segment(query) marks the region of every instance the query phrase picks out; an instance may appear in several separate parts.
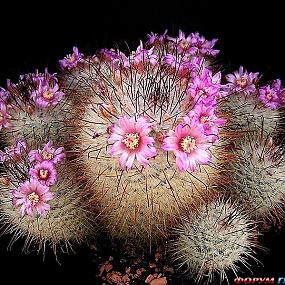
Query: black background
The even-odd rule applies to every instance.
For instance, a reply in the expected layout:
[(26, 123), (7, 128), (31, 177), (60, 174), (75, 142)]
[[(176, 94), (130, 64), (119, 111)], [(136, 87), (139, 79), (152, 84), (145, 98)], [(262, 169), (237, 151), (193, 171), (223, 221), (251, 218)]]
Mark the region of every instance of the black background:
[[(125, 40), (132, 50), (138, 45), (140, 39), (146, 39), (146, 34), (152, 31), (161, 33), (168, 28), (169, 34), (176, 35), (180, 28), (187, 33), (198, 31), (209, 39), (219, 38), (218, 48), (222, 51), (219, 58), (223, 63), (225, 72), (236, 69), (241, 65), (252, 71), (258, 71), (264, 74), (265, 79), (281, 78), (284, 83), (285, 78), (284, 11), (280, 1), (268, 1), (264, 3), (257, 1), (181, 1), (177, 0), (159, 1), (141, 1), (88, 1), (69, 2), (64, 5), (59, 2), (43, 1), (36, 3), (17, 3), (11, 2), (0, 5), (0, 86), (5, 87), (6, 78), (16, 80), (20, 74), (33, 71), (37, 68), (41, 70), (48, 66), (51, 71), (58, 71), (58, 62), (66, 53), (70, 53), (74, 44), (85, 54), (93, 54), (98, 48), (119, 46), (126, 47)], [(48, 255), (44, 263), (42, 257), (34, 255), (26, 256), (20, 253), (21, 243), (15, 245), (12, 251), (7, 252), (6, 248), (10, 237), (1, 237), (0, 242), (0, 281), (10, 279), (12, 283), (21, 282), (35, 284), (42, 281), (71, 283), (92, 284), (92, 280), (95, 270), (92, 265), (88, 251), (85, 247), (79, 248), (76, 256), (60, 256), (61, 266), (56, 262), (53, 256)], [(258, 267), (254, 268), (254, 276), (285, 276), (285, 267), (282, 259), (285, 254), (285, 231), (277, 233), (267, 233), (262, 239), (263, 244), (271, 250), (267, 253), (260, 253), (259, 257), (264, 264), (264, 268)]]

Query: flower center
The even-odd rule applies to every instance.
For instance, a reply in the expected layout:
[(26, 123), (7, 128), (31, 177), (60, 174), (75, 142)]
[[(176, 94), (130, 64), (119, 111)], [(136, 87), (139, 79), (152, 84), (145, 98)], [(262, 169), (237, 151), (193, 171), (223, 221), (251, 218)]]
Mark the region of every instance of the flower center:
[(4, 120), (4, 116), (2, 112), (0, 110), (0, 122)]
[(179, 46), (183, 49), (187, 48), (189, 44), (187, 40), (186, 39), (182, 39), (179, 43)]
[(54, 98), (54, 92), (52, 91), (45, 91), (42, 96), (44, 99), (50, 100)]
[(76, 59), (74, 55), (72, 55), (67, 58), (67, 59), (69, 63), (74, 63)]
[(187, 153), (190, 153), (197, 148), (196, 144), (196, 140), (192, 137), (191, 136), (188, 136), (184, 137), (181, 141), (180, 145), (181, 145), (183, 151)]
[(266, 95), (266, 97), (269, 101), (270, 100), (274, 97), (273, 96), (272, 92), (268, 92)]
[(248, 79), (244, 77), (240, 77), (242, 78), (236, 80), (236, 82), (241, 88), (245, 88), (248, 83)]
[(49, 170), (45, 169), (40, 169), (39, 171), (39, 175), (40, 179), (45, 180), (47, 180), (49, 176)]
[(139, 133), (128, 133), (130, 134), (126, 134), (124, 139), (122, 141), (126, 146), (128, 148), (132, 150), (136, 149), (139, 145), (140, 138), (138, 134)]
[(200, 123), (203, 124), (204, 124), (209, 121), (209, 117), (207, 116), (201, 116), (200, 119)]
[(40, 198), (40, 196), (35, 192), (31, 192), (33, 193), (30, 193), (27, 197), (33, 205), (35, 205), (39, 202)]
[(53, 158), (54, 157), (53, 154), (49, 153), (45, 151), (43, 151), (42, 150), (41, 155), (44, 161), (45, 160), (49, 160)]

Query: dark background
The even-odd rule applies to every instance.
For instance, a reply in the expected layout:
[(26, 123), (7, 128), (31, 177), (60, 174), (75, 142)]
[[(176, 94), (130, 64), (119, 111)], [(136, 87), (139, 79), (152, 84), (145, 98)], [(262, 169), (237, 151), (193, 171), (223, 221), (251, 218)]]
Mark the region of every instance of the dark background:
[[(58, 62), (66, 53), (70, 53), (73, 46), (77, 46), (85, 54), (93, 54), (98, 48), (120, 46), (126, 48), (125, 40), (132, 50), (138, 45), (140, 39), (146, 39), (146, 34), (152, 31), (161, 33), (168, 28), (169, 34), (176, 35), (180, 28), (187, 33), (198, 31), (209, 39), (215, 38), (219, 39), (218, 47), (221, 51), (219, 60), (223, 62), (225, 71), (235, 70), (241, 65), (252, 71), (258, 71), (264, 74), (264, 79), (272, 79), (279, 78), (285, 81), (284, 10), (280, 1), (267, 1), (263, 4), (258, 1), (185, 1), (174, 0), (160, 1), (103, 1), (86, 2), (82, 1), (60, 4), (60, 2), (43, 1), (36, 3), (18, 3), (11, 1), (7, 4), (0, 4), (0, 86), (5, 87), (6, 78), (16, 80), (20, 74), (32, 72), (37, 68), (41, 70), (48, 66), (50, 71), (58, 71)], [(21, 243), (17, 243), (11, 251), (7, 252), (9, 237), (1, 237), (0, 242), (0, 278), (10, 279), (12, 283), (21, 282), (35, 284), (42, 281), (47, 282), (56, 282), (88, 284), (94, 283), (93, 277), (95, 270), (91, 262), (90, 254), (86, 247), (78, 248), (78, 255), (59, 256), (61, 264), (56, 263), (54, 257), (48, 254), (44, 263), (42, 257), (34, 255), (26, 256), (20, 252)], [(262, 239), (263, 244), (271, 250), (267, 253), (259, 253), (259, 258), (264, 264), (264, 268), (258, 267), (254, 268), (254, 276), (285, 276), (285, 268), (282, 261), (285, 251), (285, 235), (284, 230), (277, 233), (273, 231), (264, 235)]]

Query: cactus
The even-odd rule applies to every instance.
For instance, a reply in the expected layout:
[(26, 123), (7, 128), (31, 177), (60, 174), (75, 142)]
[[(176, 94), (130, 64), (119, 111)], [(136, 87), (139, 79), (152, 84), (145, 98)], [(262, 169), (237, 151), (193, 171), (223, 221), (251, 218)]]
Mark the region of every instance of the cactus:
[(22, 237), (24, 238), (24, 250), (28, 251), (37, 247), (39, 251), (45, 251), (46, 247), (51, 247), (56, 255), (59, 248), (64, 251), (72, 250), (72, 245), (78, 243), (85, 241), (89, 237), (94, 234), (94, 228), (95, 220), (88, 204), (88, 197), (82, 193), (83, 186), (76, 176), (75, 172), (72, 172), (66, 161), (58, 165), (65, 157), (62, 148), (54, 148), (51, 143), (46, 144), (43, 150), (39, 149), (29, 151), (28, 146), (24, 141), (19, 141), (14, 148), (6, 149), (6, 153), (2, 152), (3, 170), (1, 174), (0, 187), (0, 219), (2, 224), (2, 233), (7, 233), (12, 234), (10, 245)]
[[(227, 270), (237, 271), (239, 263), (249, 267), (248, 259), (253, 258), (257, 234), (254, 223), (267, 220), (271, 223), (283, 213), (284, 191), (282, 185), (283, 179), (284, 159), (281, 136), (284, 132), (284, 116), (285, 92), (279, 78), (262, 87), (260, 74), (246, 71), (243, 67), (226, 77), (227, 82), (222, 85), (222, 76), (214, 62), (215, 57), (219, 51), (213, 48), (217, 40), (208, 41), (197, 33), (191, 33), (188, 37), (180, 30), (178, 37), (170, 37), (166, 32), (161, 35), (150, 33), (145, 43), (141, 42), (137, 50), (126, 54), (119, 50), (103, 49), (92, 56), (85, 56), (74, 46), (73, 53), (60, 60), (61, 75), (37, 72), (20, 76), (19, 82), (15, 84), (8, 81), (7, 90), (0, 88), (0, 127), (2, 142), (0, 153), (1, 170), (0, 185), (0, 216), (4, 233), (14, 233), (11, 244), (21, 237), (26, 237), (24, 248), (29, 249), (33, 243), (44, 250), (48, 243), (56, 253), (58, 248), (68, 248), (75, 242), (81, 242), (94, 234), (94, 228), (98, 231), (99, 226), (114, 238), (119, 238), (142, 246), (167, 239), (173, 230), (176, 239), (170, 242), (170, 248), (176, 261), (191, 274), (195, 274), (197, 283), (205, 278), (210, 282), (219, 273), (221, 281), (227, 278)], [(222, 196), (215, 196), (219, 192), (224, 192)]]
[(226, 76), (229, 82), (226, 86), (228, 93), (221, 102), (221, 112), (227, 115), (228, 121), (227, 128), (231, 133), (235, 133), (239, 130), (245, 132), (264, 132), (268, 135), (278, 136), (277, 135), (284, 132), (284, 108), (282, 108), (284, 99), (283, 89), (281, 89), (281, 83), (279, 79), (272, 82), (271, 86), (268, 85), (260, 87), (258, 77), (260, 73), (249, 73), (240, 66), (240, 70)]
[(72, 113), (70, 113), (69, 102), (64, 93), (59, 89), (58, 80), (55, 74), (49, 74), (47, 68), (43, 74), (38, 72), (22, 75), (17, 83), (15, 84), (8, 80), (7, 86), (7, 90), (2, 89), (2, 94), (6, 94), (5, 102), (1, 102), (7, 106), (9, 126), (1, 132), (2, 139), (9, 145), (13, 144), (14, 139), (25, 139), (31, 145), (45, 142), (49, 139), (60, 142), (64, 142), (67, 138), (68, 122), (72, 117)]
[(248, 267), (250, 259), (258, 260), (254, 257), (255, 252), (254, 250), (259, 247), (256, 243), (256, 232), (254, 228), (254, 223), (251, 222), (246, 214), (242, 212), (238, 204), (221, 198), (216, 200), (204, 202), (196, 211), (185, 211), (181, 222), (173, 231), (175, 238), (169, 241), (168, 245), (174, 261), (181, 268), (185, 270), (184, 274), (190, 278), (191, 277), (197, 282), (204, 280), (211, 284), (218, 273), (221, 282), (226, 279), (228, 271), (233, 271), (236, 275), (240, 265)]
[(232, 174), (232, 182), (233, 186), (230, 193), (238, 197), (241, 204), (248, 209), (248, 213), (255, 219), (262, 221), (272, 221), (275, 219), (280, 219), (283, 215), (284, 193), (285, 195), (284, 184), (284, 165), (283, 148), (274, 141), (272, 137), (268, 136), (263, 133), (257, 133), (253, 134), (249, 133), (243, 139), (237, 141), (235, 150), (236, 160), (231, 163), (230, 167)]
[[(74, 164), (80, 165), (87, 181), (87, 188), (92, 189), (94, 202), (99, 208), (100, 216), (104, 224), (112, 235), (147, 242), (166, 236), (168, 227), (176, 223), (181, 207), (195, 202), (200, 199), (200, 194), (206, 192), (219, 172), (215, 167), (216, 159), (211, 162), (211, 156), (218, 156), (218, 150), (214, 143), (218, 137), (218, 126), (224, 124), (224, 120), (217, 118), (213, 106), (209, 111), (205, 104), (216, 100), (215, 96), (220, 97), (220, 73), (214, 73), (209, 66), (209, 58), (217, 53), (210, 48), (206, 51), (196, 49), (196, 57), (187, 52), (187, 42), (183, 45), (175, 39), (171, 39), (163, 35), (159, 40), (147, 43), (149, 50), (141, 43), (137, 50), (128, 56), (119, 51), (103, 50), (95, 56), (82, 59), (74, 70), (63, 73), (63, 85), (67, 93), (79, 97), (81, 101), (75, 105), (78, 119), (75, 124), (72, 147), (79, 157)], [(199, 101), (204, 107), (198, 112), (211, 112), (214, 128), (210, 127), (206, 136), (202, 126), (196, 127), (191, 125), (189, 116), (197, 116), (194, 110)], [(172, 135), (188, 128), (183, 138), (177, 138), (178, 150), (173, 153), (166, 138), (172, 129)], [(178, 156), (189, 155), (183, 164)], [(184, 34), (180, 32), (179, 37), (187, 41)], [(200, 161), (196, 155), (199, 151), (201, 155)], [(121, 152), (121, 159), (117, 157)], [(192, 82), (196, 75), (196, 81)]]

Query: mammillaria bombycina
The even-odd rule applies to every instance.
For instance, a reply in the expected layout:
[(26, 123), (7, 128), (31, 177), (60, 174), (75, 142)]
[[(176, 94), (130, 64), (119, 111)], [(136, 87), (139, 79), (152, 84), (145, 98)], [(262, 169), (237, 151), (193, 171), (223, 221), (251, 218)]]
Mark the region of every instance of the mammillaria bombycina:
[(229, 269), (236, 271), (239, 262), (247, 264), (247, 257), (251, 257), (258, 234), (253, 229), (259, 221), (270, 223), (282, 214), (284, 197), (282, 187), (284, 162), (283, 147), (280, 135), (284, 134), (284, 116), (285, 92), (279, 79), (263, 83), (261, 74), (249, 71), (242, 66), (227, 75), (214, 63), (219, 51), (216, 47), (217, 39), (208, 40), (198, 33), (186, 34), (180, 30), (177, 37), (169, 35), (166, 30), (163, 34), (150, 33), (146, 42), (140, 41), (138, 47), (127, 53), (117, 49), (102, 48), (97, 53), (87, 56), (74, 47), (73, 52), (59, 61), (60, 74), (38, 71), (20, 76), (17, 84), (8, 80), (6, 88), (0, 88), (0, 133), (3, 143), (0, 153), (1, 171), (0, 212), (5, 232), (21, 233), (27, 240), (26, 245), (33, 241), (43, 248), (47, 240), (56, 253), (57, 245), (82, 241), (98, 231), (106, 231), (111, 237), (129, 241), (141, 247), (166, 240), (173, 232), (177, 235), (172, 248), (176, 260), (193, 273), (193, 278), (199, 281), (205, 274), (211, 279), (216, 272), (224, 280)]

